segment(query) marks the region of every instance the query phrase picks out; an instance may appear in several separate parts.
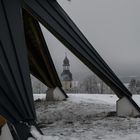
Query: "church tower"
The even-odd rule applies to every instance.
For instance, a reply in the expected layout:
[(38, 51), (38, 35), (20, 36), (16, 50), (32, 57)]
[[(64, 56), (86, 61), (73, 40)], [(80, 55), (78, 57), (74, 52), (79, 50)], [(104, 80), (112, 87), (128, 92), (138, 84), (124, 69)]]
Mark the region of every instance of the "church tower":
[(66, 92), (69, 92), (71, 90), (72, 84), (72, 73), (70, 71), (70, 66), (69, 59), (67, 57), (67, 55), (66, 55), (63, 61), (63, 73), (62, 71), (61, 76), (63, 88)]

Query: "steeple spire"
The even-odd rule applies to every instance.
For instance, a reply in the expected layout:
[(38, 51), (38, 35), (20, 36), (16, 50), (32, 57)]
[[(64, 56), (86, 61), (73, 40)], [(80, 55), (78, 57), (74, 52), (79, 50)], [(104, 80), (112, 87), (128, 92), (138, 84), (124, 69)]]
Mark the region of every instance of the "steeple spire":
[(63, 69), (68, 70), (69, 70), (70, 64), (69, 63), (69, 59), (67, 58), (67, 54), (65, 52), (65, 57), (63, 61)]

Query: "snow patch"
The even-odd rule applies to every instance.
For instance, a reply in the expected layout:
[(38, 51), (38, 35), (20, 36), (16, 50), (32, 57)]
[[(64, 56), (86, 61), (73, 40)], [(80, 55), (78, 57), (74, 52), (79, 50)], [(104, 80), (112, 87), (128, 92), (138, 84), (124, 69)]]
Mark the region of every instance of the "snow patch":
[[(140, 136), (139, 131), (140, 133), (140, 118), (123, 118), (115, 116), (116, 106), (116, 101), (119, 99), (115, 96), (117, 95), (113, 95), (89, 94), (69, 94), (69, 99), (68, 97), (67, 101), (49, 102), (44, 101), (40, 102), (36, 102), (36, 108), (38, 119), (42, 128), (43, 133), (48, 136), (48, 138), (55, 140), (55, 138), (59, 140), (114, 140), (139, 140)], [(140, 101), (140, 95), (136, 95), (132, 98), (134, 98), (138, 101)]]

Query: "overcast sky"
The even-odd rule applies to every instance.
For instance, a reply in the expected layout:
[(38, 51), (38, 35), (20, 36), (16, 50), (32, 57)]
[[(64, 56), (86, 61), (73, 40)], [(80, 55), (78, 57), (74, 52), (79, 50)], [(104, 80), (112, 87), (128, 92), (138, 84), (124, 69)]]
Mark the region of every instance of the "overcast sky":
[[(120, 76), (140, 76), (140, 7), (140, 0), (72, 0), (69, 2), (66, 0), (58, 0), (58, 1), (72, 19), (91, 43), (94, 47), (105, 60), (109, 66), (113, 69), (116, 74)], [(69, 58), (70, 58), (71, 68), (72, 73), (74, 73), (75, 77), (79, 76), (78, 71), (83, 77), (83, 73), (85, 75), (91, 74), (89, 70), (83, 65), (74, 57), (67, 50), (64, 46), (51, 35), (47, 31), (47, 30), (43, 28), (43, 32), (45, 36), (48, 45), (59, 73), (59, 75), (62, 70), (62, 62), (64, 58), (66, 51)]]

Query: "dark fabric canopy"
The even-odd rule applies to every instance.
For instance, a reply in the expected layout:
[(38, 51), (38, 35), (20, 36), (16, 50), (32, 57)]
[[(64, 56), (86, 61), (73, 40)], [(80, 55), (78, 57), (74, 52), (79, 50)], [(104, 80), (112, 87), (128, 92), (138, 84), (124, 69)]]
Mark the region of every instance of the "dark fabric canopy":
[(110, 68), (108, 66), (104, 61), (99, 55), (93, 47), (83, 35), (75, 25), (64, 11), (59, 5), (56, 0), (25, 0), (25, 9), (29, 12), (41, 22), (52, 34), (56, 37), (70, 50), (85, 64), (94, 72), (108, 85), (113, 89), (119, 98), (123, 97), (124, 96), (131, 96), (131, 94), (125, 87)]
[[(29, 65), (30, 63), (31, 72), (39, 79), (44, 83), (50, 87), (54, 87), (56, 86), (61, 87), (61, 84), (57, 74), (42, 34), (37, 20), (39, 21), (74, 54), (86, 65), (95, 73), (108, 85), (115, 91), (116, 95), (120, 98), (126, 96), (137, 109), (139, 112), (140, 109), (131, 97), (131, 93), (127, 89), (121, 82), (96, 51), (93, 47), (75, 25), (59, 5), (56, 0), (1, 0), (0, 3), (0, 69), (0, 114), (4, 116), (8, 120), (14, 124), (22, 140), (26, 140), (26, 138), (22, 136), (25, 127), (23, 127), (24, 122), (28, 122), (29, 124), (33, 124), (36, 119), (35, 109), (34, 108), (33, 97), (30, 78), (30, 72)], [(23, 7), (26, 12), (22, 15)], [(25, 41), (25, 35), (26, 37), (26, 44)]]
[(24, 32), (22, 15), (21, 10), (22, 4), (21, 6), (21, 1), (17, 0), (10, 1), (10, 3), (9, 4), (9, 0), (1, 0), (0, 3), (0, 115), (3, 115), (8, 121), (12, 123), (15, 128), (15, 130), (18, 132), (14, 134), (18, 134), (21, 140), (27, 140), (29, 133), (30, 129), (27, 124), (35, 124), (36, 117), (33, 99), (33, 97), (30, 78), (30, 74), (28, 60), (27, 52), (25, 43)]
[(80, 31), (57, 2), (56, 0), (23, 0), (25, 1), (24, 6), (25, 9), (31, 14), (39, 21), (57, 38), (73, 53), (86, 65), (103, 80), (106, 84), (110, 86), (110, 87), (116, 94), (119, 98), (126, 96), (137, 108), (140, 112), (140, 109), (136, 104), (131, 98), (132, 95), (128, 90), (122, 83), (115, 74), (109, 67), (101, 57)]
[(61, 83), (58, 76), (54, 65), (50, 54), (46, 43), (41, 30), (38, 22), (28, 13), (24, 10), (23, 13), (24, 20), (25, 34), (27, 44), (29, 59), (30, 68), (31, 72), (35, 77), (41, 81), (47, 86), (50, 88), (61, 87), (62, 87)]
[(9, 0), (1, 0), (0, 3), (0, 57), (0, 114), (7, 118), (10, 122), (21, 121), (35, 120), (36, 117), (35, 112), (33, 101), (33, 97), (32, 93), (29, 68), (27, 56), (27, 52), (25, 43), (23, 25), (22, 17), (21, 12), (21, 2), (18, 0), (11, 1), (9, 4)]

